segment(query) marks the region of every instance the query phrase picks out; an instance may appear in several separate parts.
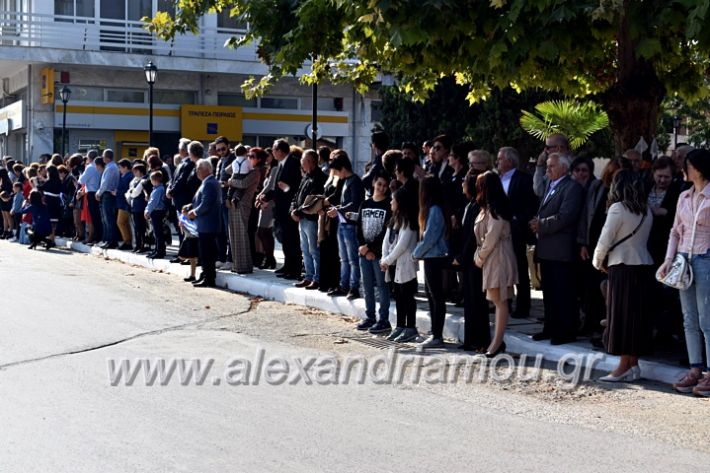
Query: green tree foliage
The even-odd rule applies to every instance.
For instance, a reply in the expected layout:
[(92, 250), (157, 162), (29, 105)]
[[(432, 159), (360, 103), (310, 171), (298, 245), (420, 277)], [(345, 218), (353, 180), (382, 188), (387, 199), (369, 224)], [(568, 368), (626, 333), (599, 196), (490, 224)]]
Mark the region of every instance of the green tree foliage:
[(534, 107), (538, 115), (523, 109), (520, 124), (528, 133), (542, 141), (556, 133), (561, 133), (569, 138), (572, 149), (576, 150), (589, 140), (591, 135), (608, 127), (610, 123), (605, 112), (599, 110), (598, 106), (591, 101), (581, 102), (566, 100), (540, 102)]
[(255, 40), (261, 57), (270, 67), (270, 74), (257, 83), (248, 84), (253, 92), (261, 92), (272, 81), (285, 74), (294, 74), (302, 63), (316, 55), (312, 73), (305, 80), (351, 80), (362, 92), (381, 71), (395, 74), (403, 91), (423, 99), (443, 77), (454, 77), (458, 83), (470, 87), (467, 97), (472, 103), (489, 97), (494, 89), (512, 88), (519, 90), (539, 88), (574, 97), (593, 97), (602, 104), (609, 117), (617, 151), (634, 145), (641, 135), (649, 142), (656, 132), (661, 102), (669, 92), (693, 100), (708, 95), (703, 83), (709, 65), (710, 29), (706, 27), (710, 0), (492, 0), (488, 2), (469, 0), (181, 0), (175, 22), (160, 14), (149, 27), (164, 37), (197, 28), (198, 17), (211, 10), (231, 9), (232, 13), (251, 23), (247, 36), (231, 42), (234, 46)]

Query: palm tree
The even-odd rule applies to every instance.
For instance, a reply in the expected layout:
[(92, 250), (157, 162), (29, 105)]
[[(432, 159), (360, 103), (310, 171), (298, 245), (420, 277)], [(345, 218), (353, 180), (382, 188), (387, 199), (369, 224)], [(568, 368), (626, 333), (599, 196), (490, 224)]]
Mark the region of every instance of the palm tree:
[(568, 137), (572, 149), (576, 149), (582, 146), (592, 134), (609, 126), (607, 113), (599, 109), (597, 105), (590, 101), (584, 102), (579, 102), (567, 100), (558, 101), (548, 101), (537, 104), (535, 108), (536, 114), (523, 110), (520, 122), (523, 129), (533, 136), (543, 141), (549, 136), (556, 133), (561, 133)]

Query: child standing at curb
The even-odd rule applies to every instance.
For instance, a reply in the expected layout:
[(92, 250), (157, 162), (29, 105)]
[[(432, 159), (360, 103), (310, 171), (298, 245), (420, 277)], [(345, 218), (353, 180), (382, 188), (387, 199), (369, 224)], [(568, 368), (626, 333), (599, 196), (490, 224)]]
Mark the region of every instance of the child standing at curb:
[(13, 221), (14, 241), (19, 241), (20, 237), (20, 226), (22, 218), (22, 207), (24, 199), (23, 192), (23, 185), (20, 181), (13, 184), (13, 191), (11, 213)]
[(384, 239), (380, 264), (381, 268), (385, 273), (386, 281), (394, 281), (394, 293), (396, 305), (397, 325), (395, 329), (386, 339), (400, 343), (411, 342), (417, 339), (419, 335), (416, 326), (416, 304), (415, 297), (418, 287), (417, 274), (418, 264), (412, 257), (412, 252), (417, 243), (418, 237), (418, 206), (414, 196), (405, 188), (399, 188), (393, 195), (391, 202), (392, 217), (389, 221)]
[(190, 276), (184, 279), (185, 282), (191, 282), (196, 280), (195, 276), (199, 253), (198, 234), (195, 222), (191, 220), (187, 217), (188, 212), (192, 209), (192, 204), (187, 204), (181, 210), (181, 214), (179, 217), (179, 225), (184, 236), (183, 240), (179, 247), (178, 256), (182, 261), (189, 261), (190, 265)]
[(153, 171), (150, 176), (150, 180), (153, 187), (145, 212), (145, 217), (151, 221), (153, 233), (155, 241), (155, 251), (146, 256), (150, 259), (160, 259), (165, 257), (166, 249), (166, 245), (163, 233), (163, 221), (166, 214), (165, 191), (163, 183), (163, 176), (161, 171)]
[[(389, 310), (390, 302), (389, 289), (386, 284), (384, 274), (380, 267), (380, 260), (382, 252), (382, 246), (390, 215), (390, 199), (388, 195), (390, 177), (382, 173), (373, 177), (373, 196), (362, 203), (360, 207), (357, 227), (358, 249), (363, 286), (366, 305), (366, 319), (357, 325), (357, 330), (367, 330), (374, 334), (389, 332), (391, 328), (389, 320)], [(379, 296), (379, 321), (375, 317), (375, 285)]]

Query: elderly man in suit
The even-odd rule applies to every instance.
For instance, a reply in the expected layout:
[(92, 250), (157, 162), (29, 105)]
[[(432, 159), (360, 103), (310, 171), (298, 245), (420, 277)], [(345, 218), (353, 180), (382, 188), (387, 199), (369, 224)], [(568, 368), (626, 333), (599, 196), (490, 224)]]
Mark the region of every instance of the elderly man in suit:
[(202, 182), (192, 201), (192, 208), (188, 215), (191, 220), (196, 220), (198, 235), (199, 254), (202, 268), (202, 273), (199, 279), (193, 282), (194, 287), (214, 287), (216, 282), (217, 238), (221, 228), (221, 213), (222, 196), (220, 183), (215, 179), (211, 162), (207, 159), (200, 159), (196, 164), (196, 175)]
[(274, 189), (262, 195), (261, 201), (274, 201), (274, 215), (275, 235), (282, 245), (284, 256), (284, 265), (276, 272), (279, 277), (295, 280), (300, 279), (301, 271), (301, 252), (298, 223), (293, 220), (290, 215), (291, 203), (300, 185), (301, 179), (301, 167), (299, 159), (294, 155), (290, 153), (290, 147), (285, 140), (279, 139), (274, 142), (272, 149), (273, 154), (278, 163), (278, 167), (270, 172), (276, 172), (276, 185)]
[(547, 173), (548, 183), (537, 216), (529, 222), (531, 230), (537, 234), (536, 256), (541, 266), (545, 319), (543, 331), (533, 336), (534, 340), (550, 339), (553, 346), (570, 342), (575, 339), (579, 316), (576, 304), (574, 263), (576, 256), (576, 231), (583, 201), (584, 192), (581, 186), (569, 176), (571, 161), (570, 157), (561, 153), (551, 153), (547, 160)]
[(531, 293), (527, 254), (527, 243), (534, 243), (534, 236), (528, 226), (528, 222), (534, 217), (539, 205), (539, 201), (533, 190), (533, 180), (531, 175), (519, 170), (520, 160), (518, 151), (511, 147), (501, 147), (497, 156), (497, 168), (504, 190), (508, 196), (513, 210), (513, 219), (511, 223), (512, 240), (518, 271), (519, 282), (516, 286), (516, 304), (515, 309), (512, 313), (512, 318), (525, 318), (529, 316), (531, 301)]

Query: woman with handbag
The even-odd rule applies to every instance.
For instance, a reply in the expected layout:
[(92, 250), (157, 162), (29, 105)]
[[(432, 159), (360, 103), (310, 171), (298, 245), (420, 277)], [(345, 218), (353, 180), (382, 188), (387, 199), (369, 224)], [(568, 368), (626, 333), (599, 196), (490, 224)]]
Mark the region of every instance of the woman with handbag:
[[(689, 372), (679, 381), (673, 385), (675, 390), (682, 393), (693, 393), (700, 396), (710, 396), (710, 327), (710, 224), (710, 150), (693, 150), (687, 154), (683, 165), (686, 180), (692, 182), (693, 186), (680, 194), (673, 226), (671, 230), (665, 260), (657, 273), (657, 278), (662, 282), (679, 289), (684, 321), (684, 328), (690, 366)], [(703, 341), (705, 350), (705, 363), (703, 363)], [(702, 373), (703, 367), (707, 374), (703, 377)]]
[(633, 171), (622, 169), (615, 174), (609, 192), (607, 217), (593, 255), (594, 268), (608, 273), (607, 306), (607, 328), (604, 335), (606, 349), (609, 354), (621, 356), (619, 364), (611, 373), (599, 379), (607, 382), (634, 381), (640, 378), (639, 357), (650, 354), (652, 350), (652, 330), (653, 326), (652, 305), (648, 296), (653, 286), (653, 260), (647, 248), (647, 243), (653, 221), (643, 188), (643, 184)]

